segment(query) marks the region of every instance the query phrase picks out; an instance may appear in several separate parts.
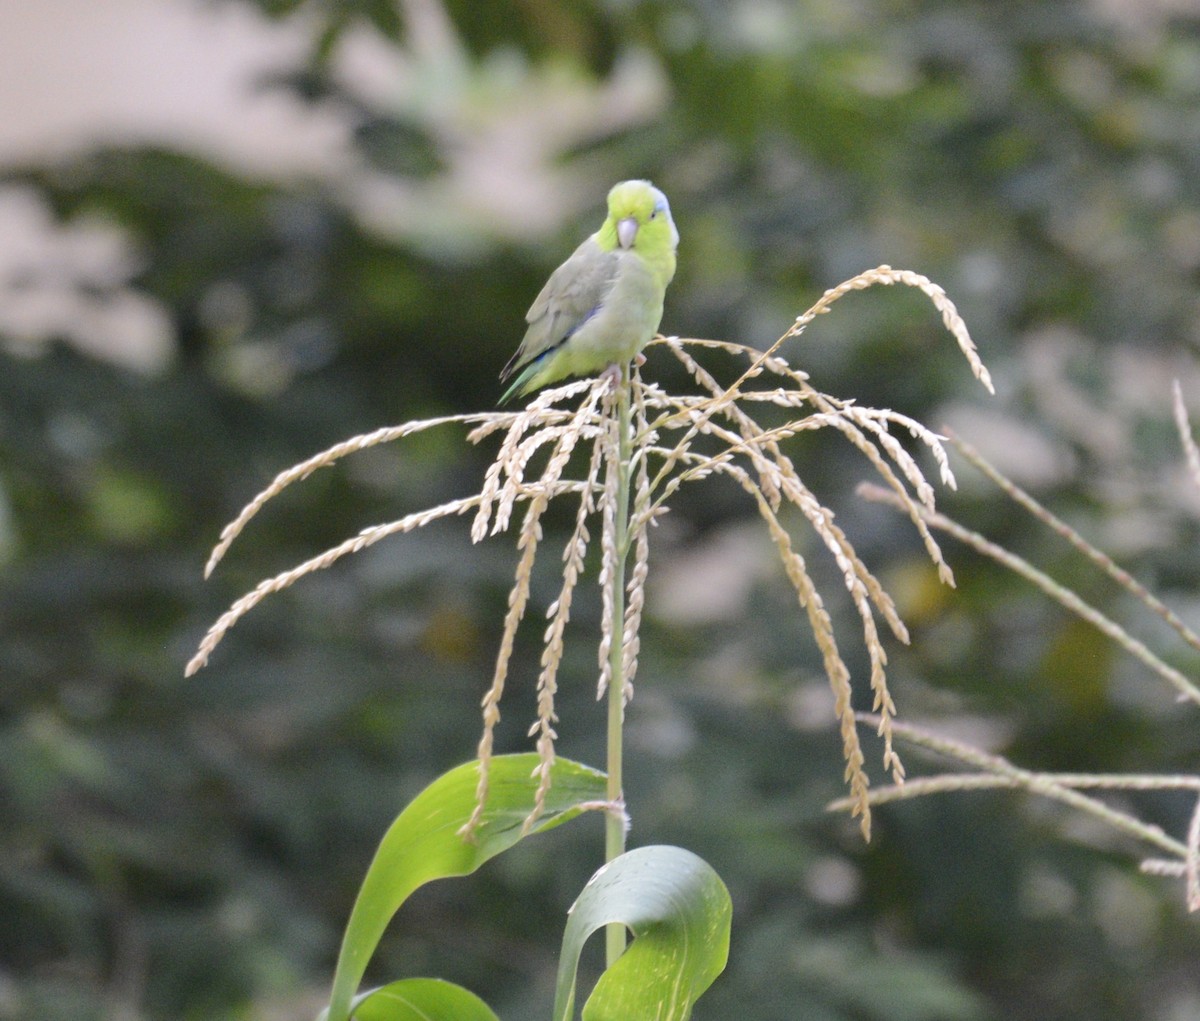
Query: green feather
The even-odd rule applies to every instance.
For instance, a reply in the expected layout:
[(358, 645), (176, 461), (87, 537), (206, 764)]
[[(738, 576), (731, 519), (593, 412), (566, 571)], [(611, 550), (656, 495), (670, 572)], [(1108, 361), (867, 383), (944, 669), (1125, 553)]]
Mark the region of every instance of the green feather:
[[(504, 405), (519, 393), (527, 393), (526, 387), (537, 373), (541, 366), (537, 361), (526, 366), (508, 388), (504, 392), (499, 401), (499, 405)], [(533, 385), (528, 390), (537, 389)]]

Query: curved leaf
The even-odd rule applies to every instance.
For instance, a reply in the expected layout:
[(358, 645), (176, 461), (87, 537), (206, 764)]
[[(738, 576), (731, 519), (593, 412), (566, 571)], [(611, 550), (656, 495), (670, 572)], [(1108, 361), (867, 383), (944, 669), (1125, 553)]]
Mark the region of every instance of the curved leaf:
[(500, 1021), (484, 1001), (462, 987), (439, 979), (412, 978), (398, 981), (355, 997), (351, 1005), (351, 1012), (356, 1021)]
[(564, 936), (557, 981), (554, 1021), (570, 1021), (573, 1015), (577, 967), (583, 945), (592, 933), (610, 923), (626, 924), (635, 937), (630, 947), (600, 978), (583, 1010), (583, 1021), (687, 1021), (693, 1004), (724, 968), (727, 961), (732, 910), (728, 892), (717, 873), (697, 855), (675, 846), (653, 846), (629, 851), (596, 872), (573, 906)]
[[(532, 810), (539, 779), (532, 775), (539, 760), (535, 753), (493, 757), (489, 765), (489, 794), (482, 820), (473, 840), (467, 843), (457, 834), (475, 807), (478, 761), (468, 762), (442, 775), (415, 797), (388, 829), (365, 877), (348, 923), (338, 960), (327, 1016), (328, 1021), (348, 1021), (352, 998), (370, 958), (391, 917), (416, 888), (432, 880), (468, 874), (521, 839), (524, 822)], [(605, 799), (605, 774), (561, 757), (554, 763), (552, 785), (546, 799), (544, 813), (530, 832), (541, 832), (577, 816), (587, 805)]]

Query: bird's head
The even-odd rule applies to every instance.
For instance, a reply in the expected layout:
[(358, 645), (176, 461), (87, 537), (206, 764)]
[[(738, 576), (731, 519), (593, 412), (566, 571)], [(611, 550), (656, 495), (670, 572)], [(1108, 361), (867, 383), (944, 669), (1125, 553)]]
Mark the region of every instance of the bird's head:
[(655, 252), (674, 251), (678, 243), (678, 233), (671, 216), (669, 204), (665, 195), (646, 180), (631, 180), (619, 183), (610, 190), (607, 201), (608, 216), (602, 231), (607, 235), (611, 231), (612, 244), (621, 248)]

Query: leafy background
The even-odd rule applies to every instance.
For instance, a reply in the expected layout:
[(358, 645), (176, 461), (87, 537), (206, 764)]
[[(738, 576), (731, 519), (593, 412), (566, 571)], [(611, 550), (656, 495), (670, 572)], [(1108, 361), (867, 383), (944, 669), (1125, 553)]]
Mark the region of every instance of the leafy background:
[[(0, 1019), (285, 1018), (315, 1015), (327, 990), (340, 930), (375, 843), (400, 806), (434, 775), (470, 756), (515, 554), (501, 538), (472, 549), (459, 522), (382, 545), (269, 601), (238, 627), (202, 675), (184, 682), (181, 667), (211, 619), (252, 584), (365, 526), (471, 490), (490, 456), (449, 430), (362, 455), (303, 483), (262, 516), (208, 584), (199, 570), (223, 523), (277, 471), (351, 434), (414, 417), (491, 407), (528, 303), (547, 273), (595, 223), (612, 180), (648, 175), (670, 195), (683, 239), (663, 329), (768, 344), (828, 286), (879, 262), (927, 273), (957, 301), (998, 383), (997, 399), (984, 396), (919, 295), (852, 295), (784, 352), (825, 391), (951, 424), (1196, 621), (1197, 515), (1168, 415), (1171, 378), (1199, 406), (1200, 18), (1189, 0), (675, 2), (174, 0), (160, 8), (213, 29), (196, 35), (209, 62), (145, 92), (201, 94), (239, 41), (267, 40), (219, 116), (140, 126), (100, 117), (70, 143), (3, 149), (0, 203), (0, 831)], [(967, 794), (880, 811), (871, 846), (823, 806), (840, 792), (839, 749), (819, 660), (751, 510), (733, 490), (715, 486), (685, 494), (659, 532), (628, 758), (633, 843), (676, 842), (708, 858), (735, 896), (732, 965), (701, 1003), (697, 1016), (755, 1019), (1186, 1019), (1200, 1014), (1196, 931), (1172, 882), (1138, 875), (1130, 846), (1013, 794)], [(834, 440), (798, 443), (797, 462), (895, 593), (915, 640), (891, 655), (900, 712), (975, 738), (1027, 765), (1080, 770), (1186, 771), (1195, 767), (1195, 719), (1099, 636), (965, 550), (949, 550), (960, 587), (942, 591), (904, 523), (852, 496), (868, 468)], [(564, 911), (598, 861), (600, 826), (586, 820), (522, 847), (463, 883), (418, 895), (384, 942), (376, 979), (432, 973), (467, 984), (509, 1018), (547, 1012)], [(73, 43), (85, 55), (51, 83), (89, 117), (88, 67), (150, 61), (162, 37), (93, 34), (82, 4), (62, 8), (13, 5), (0, 44), (7, 104), (34, 119), (51, 90), (24, 38)], [(967, 470), (943, 505), (1067, 581), (1194, 673), (1196, 661)], [(602, 712), (593, 702), (596, 603), (580, 597), (562, 709), (563, 753), (600, 763)], [(523, 749), (539, 627), (530, 620), (500, 740)], [(1179, 833), (1192, 806), (1165, 795), (1136, 803), (1150, 818)], [(552, 598), (554, 564), (547, 562), (534, 596)], [(836, 608), (837, 575), (814, 555)], [(655, 355), (646, 371), (684, 385)]]

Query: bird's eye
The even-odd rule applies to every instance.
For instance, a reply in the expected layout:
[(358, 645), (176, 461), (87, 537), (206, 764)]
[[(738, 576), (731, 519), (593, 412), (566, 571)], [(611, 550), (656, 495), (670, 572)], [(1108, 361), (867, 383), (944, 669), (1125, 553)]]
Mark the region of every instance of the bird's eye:
[(650, 215), (650, 219), (652, 219), (656, 218), (658, 214), (658, 210), (656, 208)]

